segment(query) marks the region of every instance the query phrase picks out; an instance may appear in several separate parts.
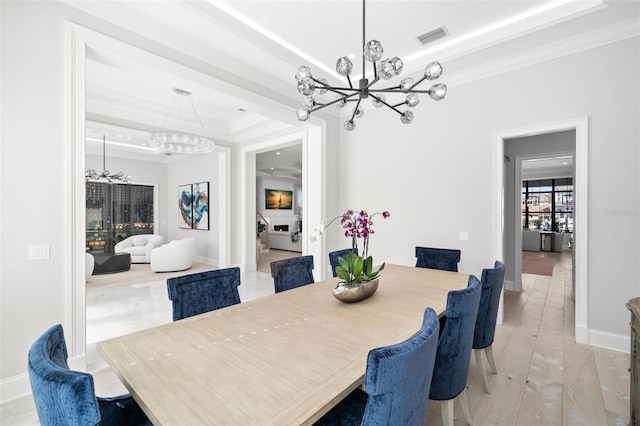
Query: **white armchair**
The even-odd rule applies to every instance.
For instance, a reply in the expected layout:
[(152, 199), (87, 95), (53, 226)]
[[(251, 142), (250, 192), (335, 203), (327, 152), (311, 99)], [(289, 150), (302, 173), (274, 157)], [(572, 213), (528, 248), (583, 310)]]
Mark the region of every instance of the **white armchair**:
[(158, 272), (181, 271), (191, 268), (196, 256), (196, 243), (194, 238), (187, 238), (179, 240), (175, 240), (161, 246), (152, 250), (151, 255), (151, 263), (150, 267), (153, 272)]
[(164, 241), (164, 237), (153, 234), (143, 234), (139, 235), (136, 235), (129, 237), (115, 245), (115, 253), (129, 253), (131, 256), (131, 263), (150, 263), (151, 255), (151, 251), (155, 248), (160, 247)]

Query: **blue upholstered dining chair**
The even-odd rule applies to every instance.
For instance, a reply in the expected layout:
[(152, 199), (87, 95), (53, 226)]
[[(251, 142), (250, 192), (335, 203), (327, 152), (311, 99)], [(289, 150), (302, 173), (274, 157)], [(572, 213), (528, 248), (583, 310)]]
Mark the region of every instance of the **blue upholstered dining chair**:
[(342, 426), (355, 425), (387, 425), (391, 426), (424, 425), (427, 413), (429, 389), (432, 379), (436, 350), (438, 344), (439, 324), (437, 315), (431, 308), (427, 308), (424, 314), (422, 326), (419, 332), (407, 340), (397, 344), (371, 350), (368, 355), (364, 387), (364, 392), (358, 389), (350, 394), (317, 422), (319, 426), (338, 425)]
[(502, 291), (505, 273), (505, 265), (499, 261), (495, 261), (494, 268), (489, 268), (483, 269), (481, 279), (481, 296), (474, 334), (473, 345), (478, 371), (482, 379), (483, 386), (486, 393), (490, 393), (482, 362), (482, 349), (484, 349), (490, 367), (493, 374), (497, 374), (495, 363), (492, 350), (492, 344), (494, 339), (499, 305), (500, 296)]
[(472, 423), (464, 390), (467, 382), (474, 332), (481, 293), (480, 282), (477, 277), (470, 275), (467, 288), (459, 290), (449, 291), (446, 308), (446, 321), (440, 337), (429, 397), (430, 399), (442, 401), (441, 410), (443, 425), (453, 425), (453, 403), (455, 398), (459, 399), (463, 412), (468, 423)]
[(173, 317), (174, 321), (233, 305), (240, 303), (238, 288), (240, 284), (240, 270), (237, 266), (223, 269), (208, 271), (167, 279), (168, 298), (173, 302)]
[(428, 268), (433, 269), (448, 271), (458, 272), (458, 262), (460, 261), (461, 251), (456, 249), (448, 249), (425, 247), (421, 247), (415, 246), (415, 255), (417, 259), (416, 263), (416, 267)]
[(354, 248), (344, 249), (331, 252), (328, 255), (332, 270), (332, 276), (337, 278), (336, 268), (339, 264), (339, 258), (346, 258), (349, 252), (354, 252), (357, 256), (358, 252), (357, 246)]
[(271, 269), (271, 274), (274, 280), (274, 284), (275, 292), (277, 293), (299, 287), (309, 284), (314, 283), (314, 279), (312, 271), (314, 267), (313, 256), (306, 255), (272, 262), (270, 265)]
[(93, 378), (90, 374), (69, 369), (67, 362), (68, 354), (62, 326), (56, 325), (51, 327), (33, 343), (28, 354), (28, 372), (40, 424), (44, 426), (79, 425), (151, 425), (147, 417), (129, 394), (107, 398), (96, 397)]

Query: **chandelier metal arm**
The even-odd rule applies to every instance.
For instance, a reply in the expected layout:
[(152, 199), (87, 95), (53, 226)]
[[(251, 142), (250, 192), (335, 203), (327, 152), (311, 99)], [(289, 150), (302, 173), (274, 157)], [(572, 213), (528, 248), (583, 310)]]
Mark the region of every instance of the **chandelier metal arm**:
[(380, 77), (376, 75), (372, 81), (368, 84), (367, 88), (368, 90), (376, 83), (380, 80)]
[[(376, 96), (375, 95), (370, 93), (371, 98), (372, 97), (383, 104), (391, 109), (401, 115), (403, 115), (403, 112), (402, 112), (395, 107), (399, 105), (393, 106), (391, 105), (381, 98)], [(398, 104), (400, 105), (404, 104), (402, 103), (403, 104)]]
[(323, 104), (317, 104), (318, 106), (310, 110), (310, 112), (314, 112), (321, 109), (339, 102), (344, 101), (348, 102), (350, 101), (354, 101), (354, 99), (348, 99), (356, 95), (359, 92), (356, 92), (350, 95), (344, 95), (344, 97), (340, 98), (338, 98), (330, 102)]
[(361, 102), (361, 99), (359, 98), (357, 103), (352, 114), (350, 121), (353, 121), (358, 111), (359, 106)]
[(421, 78), (408, 88), (411, 90), (418, 85), (423, 81), (426, 80), (426, 77), (424, 76)]
[(416, 93), (427, 94), (431, 93), (431, 89), (423, 90), (398, 90), (394, 88), (388, 88), (386, 89), (378, 89), (370, 90), (370, 92), (379, 93), (406, 93), (404, 94), (412, 93)]
[(351, 87), (340, 87), (330, 86), (326, 85), (321, 81), (312, 77), (312, 80), (321, 85), (323, 89), (325, 89), (339, 94), (345, 96), (347, 96), (347, 94), (340, 92), (343, 91), (349, 91), (358, 90)]

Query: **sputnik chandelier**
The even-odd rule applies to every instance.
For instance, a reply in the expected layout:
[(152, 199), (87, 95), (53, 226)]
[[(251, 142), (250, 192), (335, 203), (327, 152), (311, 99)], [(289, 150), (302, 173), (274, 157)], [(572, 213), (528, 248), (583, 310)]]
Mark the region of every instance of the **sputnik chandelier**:
[(130, 184), (132, 180), (132, 177), (127, 175), (123, 172), (112, 174), (106, 169), (106, 138), (103, 134), (103, 170), (99, 175), (96, 170), (92, 169), (87, 170), (85, 174), (85, 181), (105, 181), (109, 183), (119, 182), (127, 184)]
[[(333, 104), (340, 108), (346, 107), (347, 102), (357, 102), (351, 116), (344, 124), (346, 130), (351, 131), (355, 129), (355, 118), (361, 118), (364, 114), (361, 102), (371, 96), (374, 107), (379, 108), (386, 106), (400, 115), (401, 123), (408, 124), (414, 120), (414, 113), (408, 110), (402, 111), (398, 108), (404, 105), (413, 109), (420, 101), (418, 94), (428, 94), (431, 99), (438, 101), (444, 99), (447, 89), (445, 84), (436, 84), (425, 90), (416, 90), (415, 87), (426, 80), (432, 81), (440, 77), (443, 72), (442, 66), (436, 61), (431, 62), (426, 66), (423, 77), (416, 81), (412, 78), (406, 78), (400, 81), (399, 85), (385, 88), (373, 89), (373, 85), (381, 79), (388, 80), (397, 76), (403, 71), (403, 61), (397, 57), (381, 60), (383, 53), (383, 48), (380, 42), (375, 39), (365, 43), (365, 0), (363, 0), (362, 10), (363, 14), (362, 37), (363, 45), (362, 68), (362, 77), (358, 83), (358, 87), (353, 86), (350, 76), (353, 69), (353, 64), (349, 58), (345, 56), (338, 59), (336, 66), (336, 72), (340, 75), (346, 77), (349, 87), (331, 87), (326, 79), (316, 79), (308, 66), (299, 66), (296, 75), (298, 91), (305, 96), (302, 107), (297, 110), (298, 121), (306, 121), (311, 113)], [(384, 93), (399, 93), (406, 94), (405, 101), (395, 104), (387, 103)], [(338, 94), (334, 100), (323, 103), (314, 97), (315, 93), (322, 95), (329, 91)], [(371, 82), (365, 77), (365, 59), (373, 64), (373, 78)]]
[[(202, 136), (180, 131), (165, 130), (153, 133), (149, 136), (148, 141), (150, 146), (157, 149), (166, 154), (205, 154), (213, 152), (215, 148), (215, 144), (213, 140)], [(164, 129), (167, 121), (171, 113), (176, 99), (188, 98), (190, 102), (193, 114), (200, 125), (203, 135), (205, 131), (204, 127), (199, 115), (191, 98), (192, 93), (182, 89), (173, 87), (174, 97), (170, 108), (163, 124)], [(177, 118), (178, 128), (181, 124), (182, 114), (181, 101), (180, 103)]]

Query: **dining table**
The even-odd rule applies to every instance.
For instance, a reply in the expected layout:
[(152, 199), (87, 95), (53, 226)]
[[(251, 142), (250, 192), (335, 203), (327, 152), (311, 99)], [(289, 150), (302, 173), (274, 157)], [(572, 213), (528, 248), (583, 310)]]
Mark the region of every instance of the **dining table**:
[(440, 317), (445, 311), (448, 291), (467, 287), (469, 274), (388, 264), (381, 273), (378, 289), (371, 297), (356, 303), (344, 303), (334, 298), (332, 291), (340, 279), (333, 278), (97, 343), (99, 350), (136, 401), (155, 425), (311, 425), (351, 392), (363, 384), (368, 352), (374, 348), (396, 344), (409, 338), (420, 329), (426, 307), (432, 307)]

